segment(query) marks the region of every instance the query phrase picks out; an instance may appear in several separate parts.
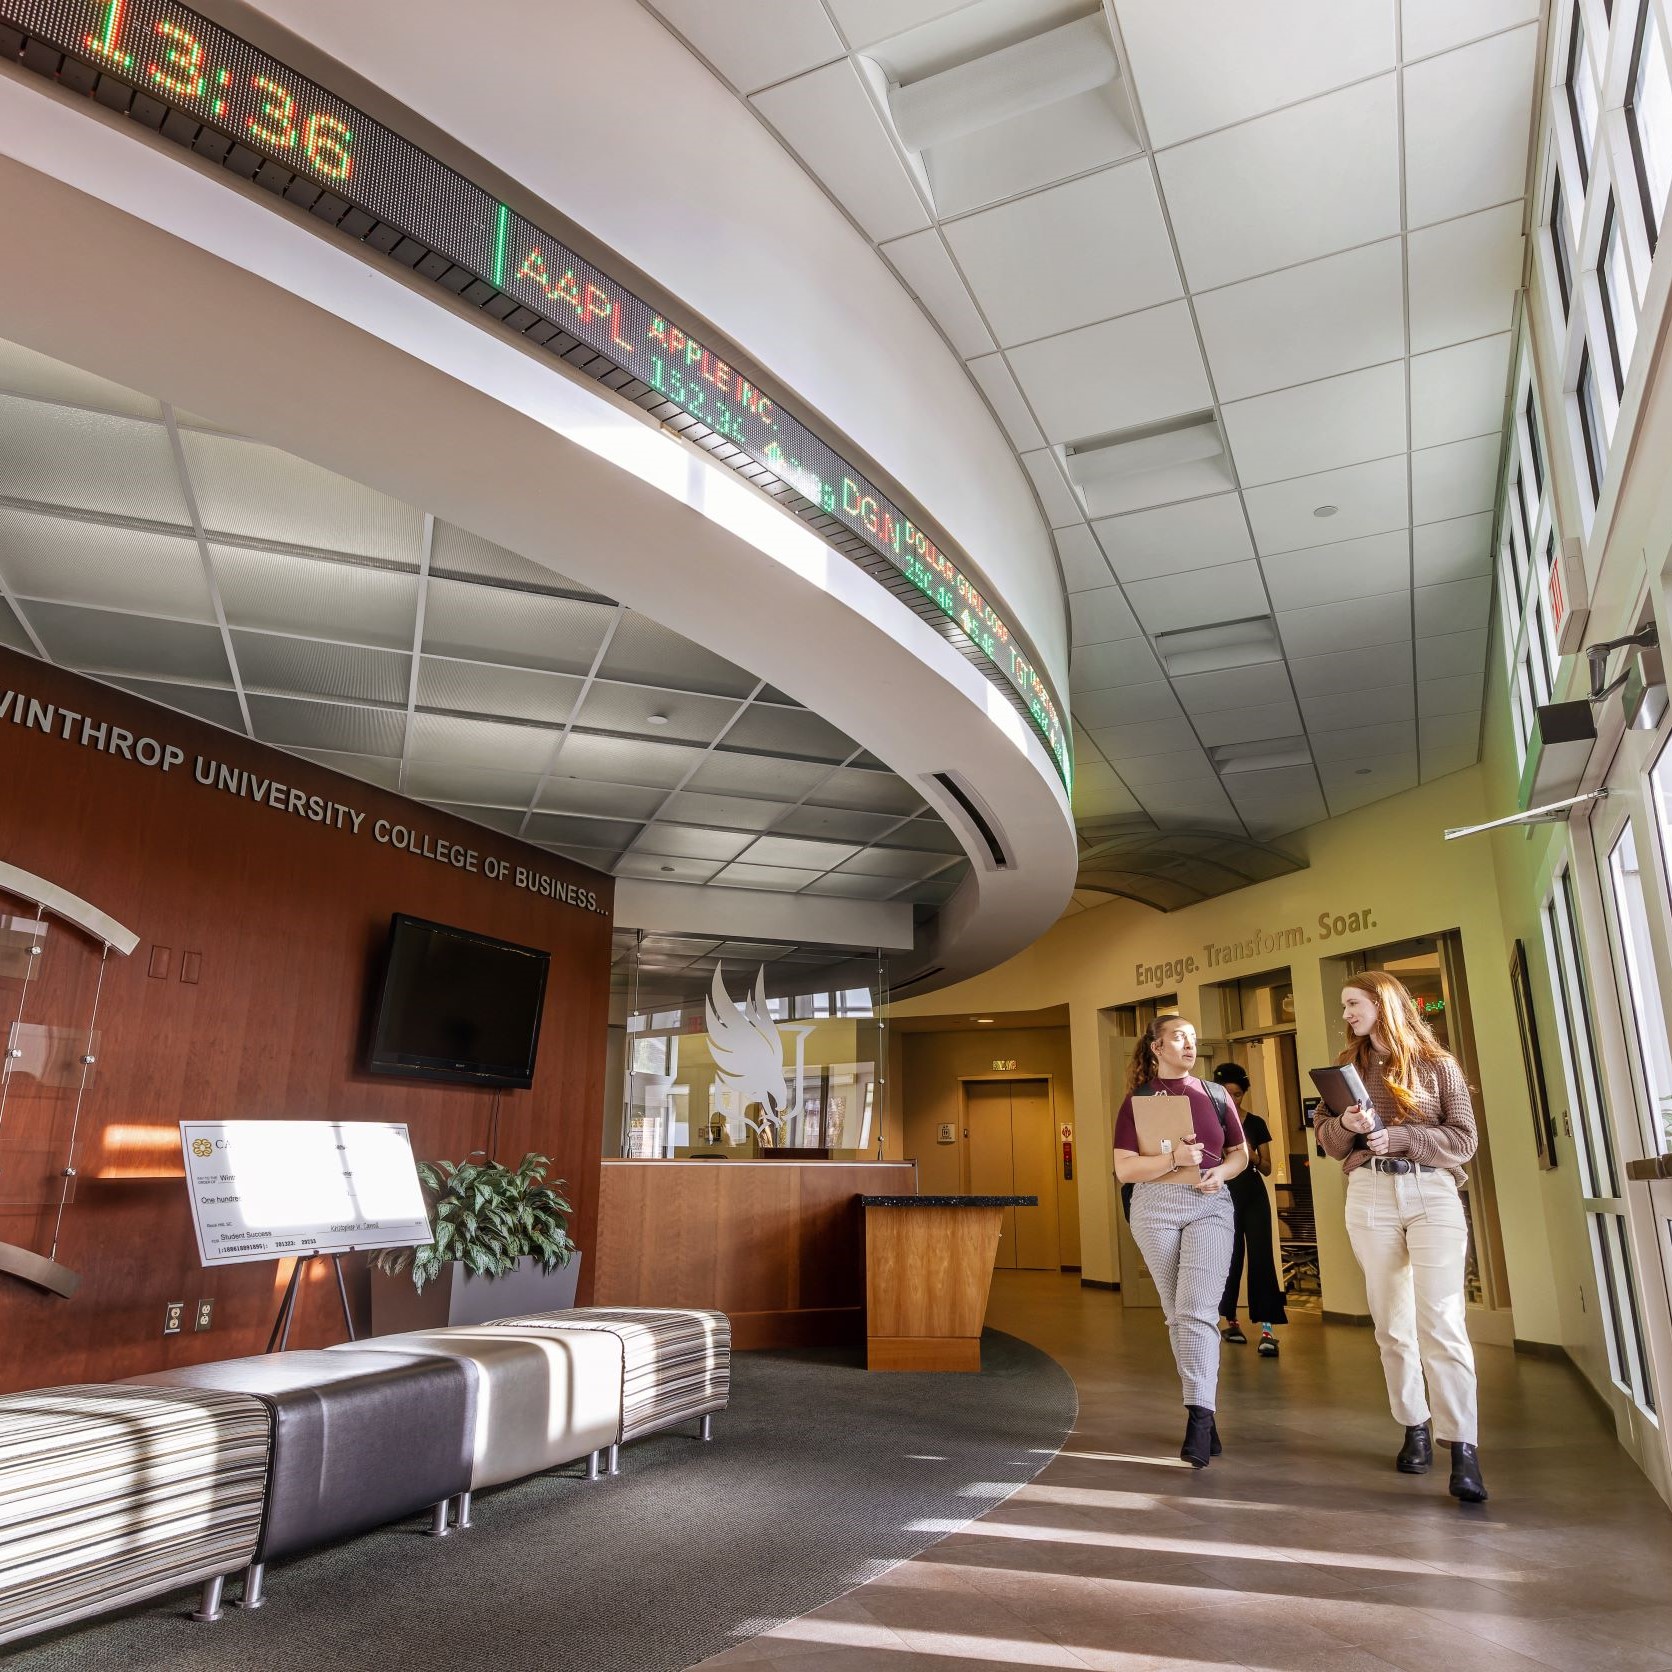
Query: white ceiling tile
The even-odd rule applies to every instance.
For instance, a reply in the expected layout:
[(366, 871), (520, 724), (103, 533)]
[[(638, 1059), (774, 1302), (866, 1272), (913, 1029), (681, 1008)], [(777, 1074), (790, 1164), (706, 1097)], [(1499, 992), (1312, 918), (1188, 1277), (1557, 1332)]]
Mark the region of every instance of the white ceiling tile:
[(1413, 787), (1418, 783), (1417, 754), (1413, 752), (1375, 759), (1353, 765), (1342, 763), (1318, 768), (1331, 812), (1336, 816)]
[(1404, 361), (1396, 361), (1232, 403), (1224, 407), (1222, 415), (1240, 481), (1245, 488), (1381, 458), (1405, 451), (1407, 444)]
[(1145, 638), (1138, 638), (1077, 648), (1071, 657), (1070, 692), (1100, 691), (1155, 681), (1163, 676), (1160, 665)]
[[(1301, 696), (1300, 704), (1310, 734), (1409, 720), (1415, 715), (1414, 691), (1408, 673), (1402, 681), (1386, 686), (1367, 686), (1321, 696)], [(1405, 652), (1407, 671), (1410, 665), (1408, 648)]]
[(1075, 700), (1074, 718), (1088, 728), (1103, 728), (1176, 717), (1182, 712), (1172, 687), (1165, 679), (1103, 691), (1086, 693)]
[(1429, 750), (1465, 746), (1472, 750), (1477, 749), (1480, 741), (1481, 715), (1478, 708), (1440, 715), (1423, 716), (1418, 723), (1420, 744), (1425, 756)]
[(1142, 580), (1189, 570), (1214, 567), (1252, 558), (1254, 551), (1241, 501), (1236, 494), (1225, 494), (1100, 520), (1091, 526), (1117, 576), (1124, 581)]
[(1413, 633), (1409, 593), (1402, 590), (1398, 593), (1356, 599), (1281, 613), (1277, 618), (1286, 653), (1293, 658), (1317, 657), (1341, 651), (1409, 641)]
[(1299, 736), (1304, 728), (1293, 696), (1274, 703), (1220, 710), (1195, 718), (1196, 731), (1204, 745), (1210, 747)]
[(889, 240), (930, 225), (929, 216), (852, 62), (843, 59), (760, 93), (750, 101), (777, 131), (806, 167), (834, 194), (875, 241)]
[(1482, 701), (1483, 672), (1477, 672), (1447, 677), (1419, 680), (1417, 687), (1418, 716), (1423, 719), (1479, 711)]
[(1400, 0), (1402, 29), (1401, 42), (1405, 59), (1412, 61), (1539, 17), (1540, 0)]
[(1022, 461), (1034, 483), (1047, 518), (1053, 529), (1083, 522), (1083, 509), (1062, 474), (1056, 453), (1048, 449), (1022, 454)]
[(713, 6), (709, 0), (649, 0), (680, 35), (741, 92), (748, 93), (843, 56), (843, 44), (819, 0), (732, 0), (724, 9)]
[(1391, 686), (1410, 678), (1412, 658), (1409, 644), (1395, 642), (1356, 651), (1344, 651), (1308, 658), (1291, 658), (1288, 667), (1296, 690), (1304, 701), (1309, 698), (1338, 698), (1359, 689)]
[(1393, 0), (1287, 0), (1281, 7), (1249, 5), (1246, 0), (1197, 0), (1184, 27), (1176, 0), (1119, 0), (1116, 9), (1153, 146), (1160, 149), (1393, 68), (1396, 59)]
[(1427, 681), (1463, 675), (1478, 675), (1485, 665), (1488, 632), (1484, 629), (1420, 638), (1416, 640), (1416, 667), (1418, 680)]
[(1412, 351), (1417, 353), (1509, 329), (1523, 270), (1523, 201), (1517, 201), (1417, 230), (1408, 236), (1408, 250)]
[(1480, 758), (1479, 743), (1473, 743), (1426, 747), (1421, 751), (1422, 779), (1425, 783), (1457, 771), (1465, 770), (1475, 765)]
[(1210, 404), (1209, 388), (1188, 305), (1180, 301), (1019, 347), (1010, 352), (1010, 362), (1050, 441), (1060, 443), (1087, 439), (1204, 408)]
[(1230, 797), (1217, 781), (1200, 785), (1184, 785), (1164, 777), (1137, 792), (1140, 804), (1163, 828), (1224, 830), (1240, 833), (1243, 828)]
[(853, 48), (860, 48), (957, 10), (968, 0), (827, 0), (829, 11)]
[(1206, 289), (1387, 237), (1401, 230), (1395, 77), (1388, 75), (1349, 87), (1159, 154), (1157, 162), (1187, 278), (1192, 290)]
[(1198, 794), (1219, 788), (1218, 777), (1208, 757), (1193, 741), (1187, 746), (1166, 752), (1121, 759), (1117, 768), (1123, 780), (1147, 807), (1152, 789), (1169, 785)]
[(1501, 431), (1506, 403), (1511, 337), (1506, 333), (1416, 355), (1410, 361), (1412, 446), (1422, 448)]
[(1405, 590), (1410, 584), (1409, 532), (1401, 530), (1332, 545), (1301, 550), (1261, 560), (1274, 609), (1288, 611)]
[(1321, 731), (1313, 740), (1313, 753), (1320, 768), (1345, 761), (1362, 762), (1379, 756), (1411, 752), (1417, 748), (1417, 722), (1413, 719)]
[(1181, 295), (1182, 288), (1149, 163), (1142, 160), (1090, 175), (943, 225), (945, 236), (1001, 345), (1025, 342), (1161, 303)]
[(217, 619), (197, 542), (189, 535), (125, 528), (76, 518), (0, 508), (0, 574), (14, 595), (210, 624)]
[[(1406, 456), (1400, 456), (1250, 489), (1244, 495), (1258, 548), (1263, 556), (1406, 528), (1409, 521)], [(1324, 519), (1315, 515), (1317, 508), (1335, 504), (1338, 512)]]
[(1417, 450), (1411, 456), (1412, 507), (1415, 524), (1424, 524), (1491, 510), (1494, 505), (1501, 436), (1494, 433), (1437, 447)]
[(1002, 355), (995, 353), (971, 360), (969, 367), (998, 416), (1012, 444), (1019, 452), (1045, 448), (1045, 439), (1033, 417)]
[(1269, 608), (1258, 564), (1249, 561), (1127, 584), (1127, 599), (1148, 633), (1154, 634), (1200, 625), (1267, 615)]
[(1053, 534), (1063, 572), (1065, 590), (1070, 593), (1108, 586), (1113, 577), (1108, 563), (1090, 529), (1083, 522), (1056, 529)]
[(1137, 635), (1141, 631), (1119, 587), (1111, 585), (1100, 589), (1074, 593), (1069, 597), (1073, 645), (1102, 643)]
[(1401, 358), (1405, 353), (1403, 252), (1399, 238), (1392, 238), (1196, 296), (1195, 307), (1220, 399), (1233, 400), (1304, 381)]
[(1171, 682), (1187, 712), (1197, 716), (1248, 706), (1264, 706), (1280, 702), (1291, 694), (1288, 672), (1284, 662), (1274, 661), (1249, 666), (1178, 677)]
[(1476, 577), (1416, 588), (1414, 594), (1415, 631), (1419, 636), (1426, 637), (1481, 628), (1487, 626), (1493, 582), (1490, 574)]
[[(1329, 816), (1327, 805), (1315, 781), (1308, 787), (1303, 780), (1293, 788), (1283, 788), (1271, 798), (1255, 800), (1238, 788), (1237, 809), (1250, 834), (1257, 839), (1268, 840), (1325, 820)], [(1295, 769), (1298, 774), (1311, 779), (1311, 769)]]
[(882, 250), (915, 296), (945, 331), (959, 355), (966, 358), (990, 352), (995, 347), (993, 337), (982, 320), (937, 231), (932, 228), (883, 245)]
[(1128, 723), (1093, 731), (1091, 735), (1107, 756), (1118, 765), (1120, 760), (1168, 754), (1176, 750), (1197, 752), (1196, 734), (1189, 721), (1180, 715), (1157, 720)]
[(1419, 227), (1521, 197), (1525, 192), (1539, 29), (1535, 23), (1407, 67), (1404, 71), (1407, 224)]
[(1482, 512), (1463, 517), (1420, 525), (1413, 530), (1413, 583), (1419, 587), (1491, 573), (1492, 512)]

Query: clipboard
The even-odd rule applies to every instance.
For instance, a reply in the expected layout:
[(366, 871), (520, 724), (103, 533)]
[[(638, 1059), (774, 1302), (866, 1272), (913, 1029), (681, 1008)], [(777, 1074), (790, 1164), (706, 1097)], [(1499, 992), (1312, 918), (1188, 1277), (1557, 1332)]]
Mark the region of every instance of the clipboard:
[[(1132, 1103), (1139, 1153), (1148, 1157), (1166, 1154), (1162, 1144), (1167, 1141), (1176, 1147), (1183, 1143), (1197, 1143), (1193, 1107), (1188, 1097), (1172, 1095), (1133, 1097)], [(1197, 1166), (1181, 1162), (1176, 1171), (1167, 1175), (1165, 1181), (1188, 1185), (1200, 1184), (1201, 1172)]]
[(1374, 1122), (1373, 1130), (1381, 1130), (1384, 1124), (1381, 1118), (1375, 1111), (1368, 1092), (1356, 1068), (1349, 1064), (1309, 1070), (1309, 1075), (1317, 1088), (1329, 1113), (1339, 1116), (1348, 1108), (1356, 1104), (1371, 1114)]

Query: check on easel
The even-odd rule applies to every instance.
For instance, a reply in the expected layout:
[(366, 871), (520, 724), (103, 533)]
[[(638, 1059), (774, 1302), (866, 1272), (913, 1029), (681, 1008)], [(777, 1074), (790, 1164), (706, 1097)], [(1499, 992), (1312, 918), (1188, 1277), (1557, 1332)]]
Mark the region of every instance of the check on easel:
[[(1157, 1095), (1132, 1099), (1132, 1105), (1140, 1155), (1153, 1156), (1182, 1152), (1183, 1146), (1197, 1142), (1193, 1106), (1187, 1096)], [(1168, 1182), (1190, 1185), (1198, 1184), (1202, 1178), (1200, 1168), (1182, 1160), (1176, 1171), (1165, 1175)]]

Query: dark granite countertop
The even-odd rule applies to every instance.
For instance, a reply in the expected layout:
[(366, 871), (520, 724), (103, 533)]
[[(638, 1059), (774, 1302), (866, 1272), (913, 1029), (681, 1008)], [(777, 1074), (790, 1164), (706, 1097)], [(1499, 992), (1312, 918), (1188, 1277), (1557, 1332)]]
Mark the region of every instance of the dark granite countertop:
[(1030, 1207), (1038, 1205), (1038, 1197), (1033, 1195), (862, 1195), (858, 1198), (863, 1207), (919, 1207), (942, 1208), (994, 1207)]

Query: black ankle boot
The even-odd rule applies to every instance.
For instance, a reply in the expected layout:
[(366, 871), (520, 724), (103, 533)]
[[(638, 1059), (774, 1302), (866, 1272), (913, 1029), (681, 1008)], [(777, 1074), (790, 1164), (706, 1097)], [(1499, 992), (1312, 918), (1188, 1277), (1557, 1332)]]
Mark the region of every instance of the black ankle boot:
[(1210, 1418), (1211, 1426), (1211, 1435), (1210, 1454), (1214, 1457), (1220, 1456), (1224, 1452), (1217, 1427), (1216, 1418)]
[(1401, 1472), (1415, 1474), (1428, 1473), (1432, 1463), (1432, 1437), (1427, 1423), (1419, 1425), (1406, 1427), (1404, 1441), (1396, 1460), (1396, 1467)]
[(1476, 1445), (1453, 1441), (1451, 1445), (1450, 1494), (1464, 1502), (1483, 1503), (1489, 1498), (1483, 1479)]
[(1188, 1419), (1186, 1434), (1178, 1454), (1195, 1468), (1207, 1467), (1211, 1457), (1214, 1417), (1212, 1410), (1195, 1405), (1187, 1405)]

